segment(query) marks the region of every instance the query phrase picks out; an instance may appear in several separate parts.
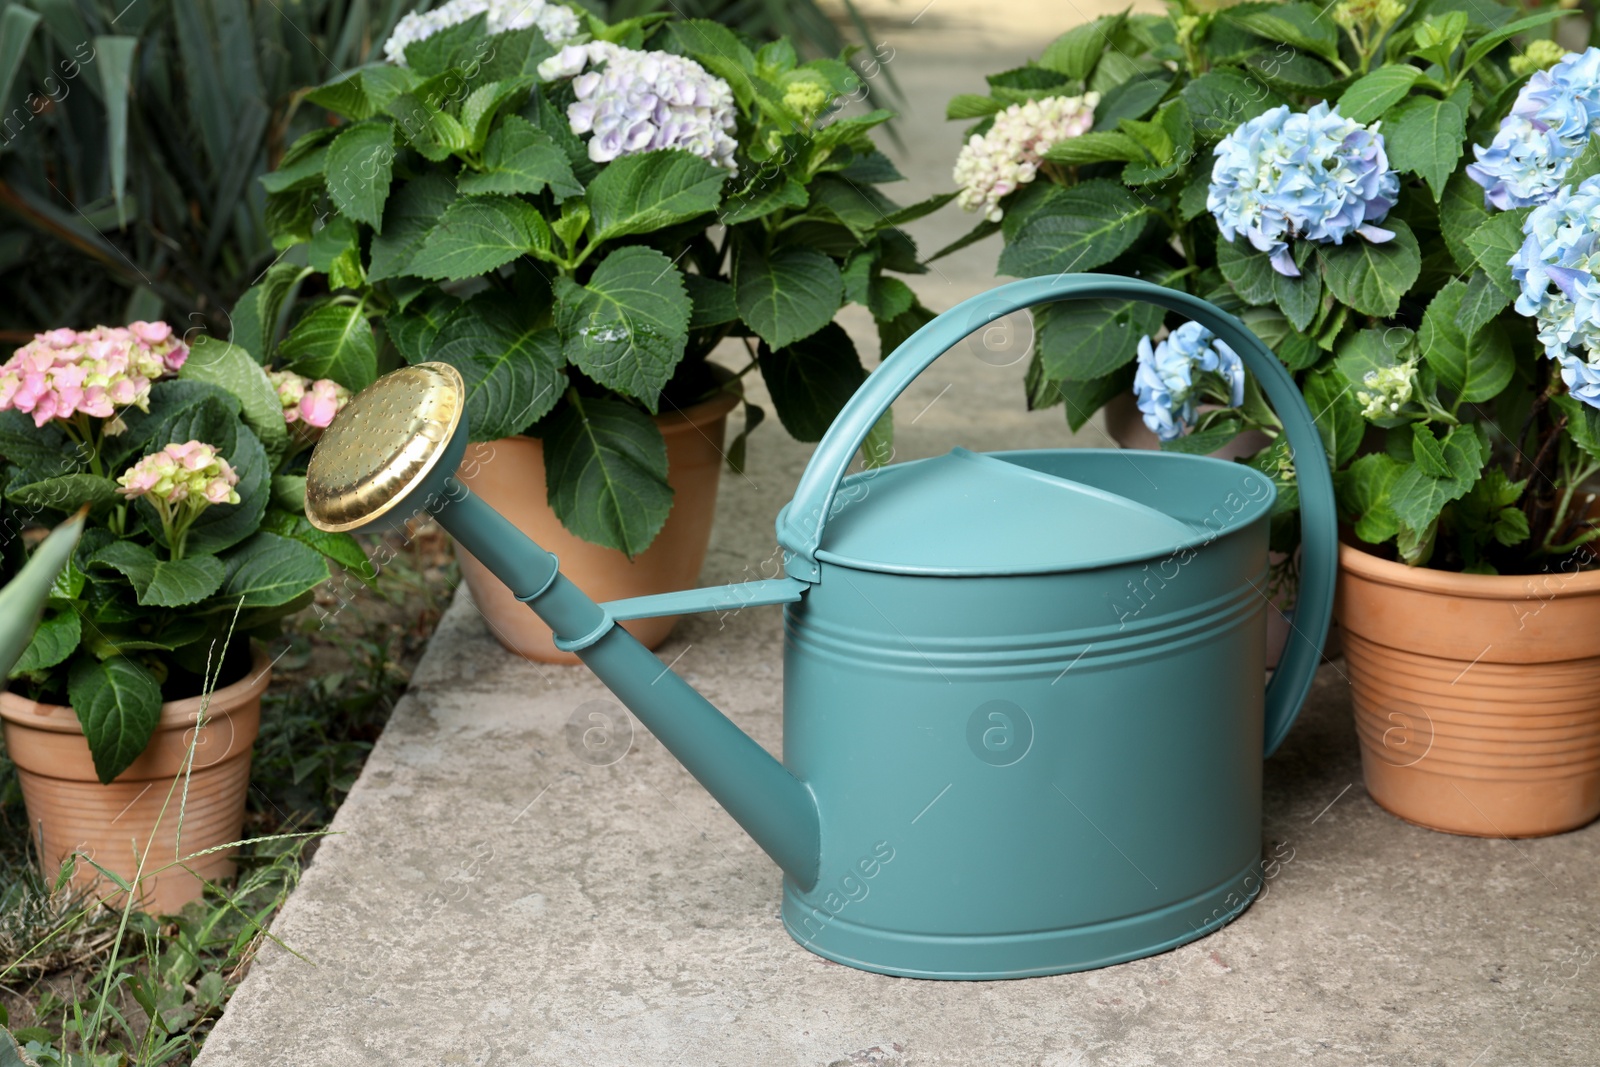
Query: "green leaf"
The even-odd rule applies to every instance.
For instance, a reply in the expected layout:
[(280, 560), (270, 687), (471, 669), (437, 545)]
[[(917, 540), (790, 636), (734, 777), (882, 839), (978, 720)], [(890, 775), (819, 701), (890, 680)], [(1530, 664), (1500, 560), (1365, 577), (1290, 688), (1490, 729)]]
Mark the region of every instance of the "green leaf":
[(383, 111), (387, 104), (412, 84), (412, 76), (407, 69), (384, 63), (376, 63), (339, 76), (310, 91), (306, 96), (306, 101), (357, 121), (369, 118)]
[(468, 149), (468, 132), (455, 117), (428, 102), (416, 93), (406, 92), (397, 96), (386, 105), (385, 111), (396, 120), (400, 142), (413, 148), (425, 158), (433, 162), (442, 162), (455, 153)]
[(554, 408), (565, 386), (561, 340), (554, 326), (540, 325), (542, 314), (528, 314), (511, 295), (490, 291), (473, 297), (448, 319), (434, 341), (429, 358), (455, 366), (466, 383), (466, 416), (473, 441), (488, 441), (519, 434)]
[(1358, 389), (1362, 387), (1367, 374), (1397, 366), (1412, 357), (1415, 336), (1411, 330), (1399, 327), (1363, 329), (1349, 336), (1340, 346), (1333, 364), (1346, 383)]
[(1099, 104), (1094, 108), (1095, 131), (1115, 131), (1123, 119), (1143, 119), (1160, 103), (1171, 85), (1171, 77), (1158, 73), (1131, 79), (1105, 92)]
[(689, 330), (705, 329), (737, 321), (739, 316), (732, 285), (696, 274), (688, 274), (683, 277), (692, 305), (692, 311)]
[(216, 554), (236, 544), (255, 531), (265, 510), (270, 494), (270, 471), (264, 450), (258, 438), (247, 427), (239, 426), (233, 446), (225, 452), (225, 457), (239, 477), (236, 489), (242, 499), (238, 505), (214, 505), (207, 508), (189, 529), (185, 550), (191, 555)]
[(1064, 404), (1066, 419), (1072, 432), (1079, 432), (1099, 410), (1114, 396), (1131, 392), (1135, 368), (1131, 363), (1104, 377), (1090, 380), (1061, 380), (1053, 383), (1056, 394)]
[(654, 231), (716, 210), (728, 171), (692, 154), (678, 149), (666, 149), (613, 159), (591, 182), (584, 198), (591, 211), (590, 233), (592, 242)]
[(132, 76), (138, 39), (130, 36), (96, 36), (93, 41), (95, 64), (103, 102), (107, 136), (107, 152), (112, 191), (120, 221), (125, 217), (128, 168), (128, 112), (132, 86)]
[[(32, 36), (40, 21), (40, 15), (19, 4), (9, 4), (0, 15), (0, 100), (12, 101), (11, 90), (16, 77), (26, 60)], [(85, 35), (79, 34), (76, 39), (82, 41)]]
[(1241, 236), (1236, 235), (1234, 241), (1218, 240), (1216, 247), (1217, 264), (1224, 278), (1240, 298), (1250, 304), (1263, 305), (1273, 303), (1277, 273), (1271, 265), (1269, 255), (1256, 250)]
[(834, 218), (850, 230), (858, 242), (864, 243), (877, 231), (886, 226), (890, 213), (896, 210), (896, 206), (872, 186), (854, 183), (845, 179), (825, 174), (814, 180), (810, 187), (810, 203), (814, 209)]
[(1044, 154), (1045, 161), (1067, 165), (1078, 165), (1117, 161), (1144, 162), (1147, 154), (1133, 138), (1122, 132), (1089, 132), (1054, 144)]
[[(85, 579), (72, 560), (84, 528), (85, 519), (77, 514), (52, 531), (34, 550), (25, 562), (0, 589), (0, 680), (10, 674), (19, 661), (27, 656), (31, 644), (30, 633), (39, 617), (41, 610), (51, 598), (69, 601), (77, 598)], [(75, 615), (75, 605), (68, 603), (63, 609)]]
[(377, 379), (377, 343), (372, 327), (360, 305), (330, 303), (311, 309), (297, 322), (279, 346), (279, 356), (299, 373), (312, 378), (329, 378), (357, 393)]
[(1570, 164), (1563, 180), (1564, 185), (1575, 187), (1587, 179), (1600, 174), (1600, 136), (1591, 135), (1586, 146)]
[(1208, 427), (1174, 438), (1159, 442), (1162, 451), (1194, 455), (1207, 455), (1220, 449), (1232, 442), (1244, 428), (1241, 420), (1229, 418), (1218, 422)]
[(653, 414), (657, 409), (659, 394), (683, 356), (692, 309), (681, 273), (665, 254), (639, 245), (614, 249), (596, 269), (585, 287), (562, 275), (556, 282), (557, 321), (567, 359), (598, 383), (641, 401)]
[(282, 403), (261, 365), (242, 347), (202, 335), (191, 348), (189, 356), (180, 371), (180, 378), (205, 382), (222, 387), (239, 399), (242, 418), (261, 441), (270, 459), (274, 462), (283, 455), (288, 443), (288, 433)]
[(536, 208), (522, 200), (502, 194), (459, 198), (451, 204), (412, 257), (409, 271), (425, 278), (454, 281), (483, 275), (524, 255), (550, 249), (551, 233)]
[(525, 97), (534, 82), (532, 77), (516, 77), (489, 81), (474, 87), (462, 102), (460, 110), (460, 119), (467, 135), (469, 149), (476, 151), (484, 148), (491, 124), (502, 107), (519, 96)]
[(1423, 95), (1413, 96), (1395, 108), (1384, 122), (1383, 135), (1391, 163), (1396, 169), (1422, 177), (1433, 192), (1435, 201), (1442, 199), (1446, 183), (1462, 156), (1465, 140), (1466, 105), (1470, 102), (1471, 87), (1464, 85), (1455, 95), (1445, 100)]
[(1417, 241), (1409, 227), (1400, 219), (1390, 218), (1382, 225), (1396, 235), (1387, 243), (1375, 244), (1353, 233), (1341, 245), (1323, 245), (1317, 250), (1322, 262), (1324, 279), (1329, 289), (1337, 299), (1359, 313), (1386, 318), (1395, 313), (1403, 296), (1420, 275), (1421, 257)]
[(1395, 537), (1401, 524), (1389, 504), (1393, 484), (1404, 467), (1399, 461), (1383, 453), (1372, 453), (1356, 459), (1347, 470), (1338, 475), (1338, 499), (1343, 517), (1352, 522), (1356, 535), (1368, 544), (1381, 544)]
[(1319, 6), (1303, 3), (1271, 3), (1233, 9), (1223, 12), (1223, 18), (1268, 41), (1283, 42), (1330, 60), (1338, 60), (1338, 32), (1332, 17), (1325, 17)]
[[(1390, 494), (1390, 507), (1401, 523), (1419, 533), (1428, 529), (1437, 519), (1444, 506), (1466, 494), (1477, 480), (1487, 456), (1487, 450), (1474, 425), (1452, 427), (1445, 440), (1439, 443), (1436, 455), (1404, 467), (1395, 479)], [(1424, 424), (1413, 424), (1413, 435), (1433, 437)], [(1430, 474), (1429, 470), (1442, 470), (1444, 475)]]
[(370, 247), (370, 264), (367, 274), (370, 283), (414, 273), (411, 263), (428, 235), (456, 198), (455, 185), (445, 175), (429, 172), (401, 184), (385, 204), (382, 232), (373, 237)]
[(835, 317), (843, 298), (843, 281), (838, 267), (829, 256), (808, 248), (791, 246), (778, 249), (771, 257), (763, 257), (752, 244), (741, 250), (734, 280), (736, 302), (742, 319), (772, 348), (782, 348), (821, 329)]
[(1116, 48), (1115, 39), (1127, 17), (1125, 13), (1103, 16), (1064, 33), (1047, 46), (1038, 61), (1041, 66), (1079, 81), (1086, 80), (1103, 54)]
[(803, 209), (808, 205), (810, 195), (803, 182), (788, 174), (773, 175), (762, 171), (752, 184), (730, 194), (723, 205), (720, 220), (724, 225), (732, 226), (762, 218), (785, 209)]
[(1355, 454), (1367, 426), (1353, 397), (1350, 385), (1331, 367), (1307, 375), (1302, 390), (1304, 398), (1322, 436), (1325, 448), (1334, 466), (1342, 466)]
[[(1038, 208), (1027, 214), (1015, 228), (1006, 227), (1007, 244), (1000, 254), (998, 272), (1020, 277), (1089, 271), (1112, 261), (1131, 246), (1143, 230), (1143, 221), (1150, 208), (1133, 198), (1122, 186), (1102, 179), (1094, 179), (1069, 188), (1052, 188)], [(1011, 221), (1009, 213), (1003, 226)]]
[(1446, 184), (1443, 197), (1439, 206), (1440, 229), (1448, 249), (1458, 268), (1468, 271), (1476, 266), (1476, 256), (1466, 242), (1488, 219), (1490, 214), (1485, 206), (1484, 190), (1463, 171), (1452, 176)]
[(1480, 38), (1466, 49), (1461, 68), (1463, 72), (1471, 69), (1492, 50), (1513, 37), (1545, 25), (1568, 14), (1567, 10), (1553, 10), (1539, 13), (1511, 22)]
[(536, 195), (548, 187), (559, 200), (580, 195), (584, 190), (576, 179), (564, 150), (557, 146), (549, 135), (520, 116), (512, 115), (506, 117), (489, 135), (484, 150), (483, 171), (475, 173), (465, 173), (460, 182), (460, 192), (464, 194), (500, 193)]
[(777, 351), (764, 342), (758, 348), (758, 363), (781, 422), (790, 435), (802, 442), (817, 442), (867, 376), (849, 336), (837, 323), (829, 323), (820, 330)]
[(179, 607), (194, 604), (207, 598), (220, 587), (226, 570), (218, 557), (207, 555), (197, 555), (174, 560), (157, 561), (152, 569), (149, 580), (143, 589), (135, 588), (140, 606), (163, 607)]
[(1291, 278), (1271, 269), (1272, 297), (1296, 331), (1303, 331), (1308, 328), (1318, 313), (1322, 297), (1322, 287), (1319, 274), (1314, 271), (1305, 271), (1299, 278)]
[(431, 78), (449, 71), (452, 67), (466, 69), (481, 56), (483, 44), (488, 37), (486, 14), (478, 14), (462, 22), (442, 28), (425, 38), (413, 42), (406, 47), (404, 56), (407, 65), (418, 77)]
[(1257, 82), (1231, 70), (1222, 69), (1210, 71), (1188, 82), (1180, 91), (1181, 98), (1187, 103), (1198, 137), (1205, 141), (1216, 141), (1237, 129), (1242, 123), (1286, 102), (1280, 95)]
[(393, 123), (386, 120), (375, 120), (350, 126), (338, 134), (329, 146), (325, 172), (326, 187), (336, 209), (352, 219), (381, 231), (383, 210), (391, 187), (395, 131)]
[(1470, 334), (1463, 329), (1464, 303), (1469, 286), (1458, 279), (1452, 279), (1436, 294), (1426, 310), (1419, 334), (1419, 339), (1425, 360), (1437, 373), (1441, 382), (1467, 403), (1478, 403), (1494, 398), (1508, 385), (1514, 373), (1516, 362), (1509, 339), (1500, 324), (1492, 323)]
[(1466, 238), (1465, 242), (1479, 266), (1493, 283), (1510, 299), (1514, 299), (1521, 289), (1510, 274), (1509, 261), (1524, 243), (1523, 224), (1533, 208), (1522, 208), (1493, 214)]
[(1041, 357), (1043, 373), (1050, 379), (1090, 380), (1102, 378), (1134, 359), (1140, 338), (1156, 333), (1162, 323), (1163, 309), (1147, 302), (1094, 299), (1043, 305), (1035, 310), (1036, 337), (1035, 348)]
[(365, 274), (361, 261), (360, 246), (360, 229), (355, 221), (344, 215), (332, 215), (322, 227), (314, 232), (307, 250), (307, 261), (312, 270), (326, 274), (329, 290), (364, 288)]
[(1456, 324), (1463, 333), (1470, 335), (1475, 333), (1490, 322), (1511, 303), (1511, 296), (1502, 290), (1481, 270), (1473, 270), (1468, 278), (1465, 292), (1461, 299), (1460, 314)]
[(5, 499), (30, 512), (51, 510), (70, 514), (87, 503), (96, 512), (117, 501), (116, 484), (112, 479), (87, 473), (72, 473), (6, 487)]
[(625, 401), (607, 398), (585, 398), (574, 395), (553, 414), (544, 440), (548, 501), (568, 531), (588, 541), (625, 552), (631, 560), (649, 546), (664, 524), (672, 506), (673, 491), (666, 482), (668, 469), (665, 443), (653, 420)]
[(992, 97), (974, 94), (959, 94), (951, 98), (947, 105), (946, 120), (964, 120), (978, 118), (985, 118), (1002, 110), (1007, 106), (1005, 102)]
[[(1339, 98), (1338, 109), (1341, 115), (1358, 123), (1370, 124), (1410, 94), (1413, 85), (1423, 74), (1422, 69), (1406, 64), (1390, 64), (1379, 68), (1363, 76), (1350, 85)], [(1387, 145), (1390, 130), (1387, 126), (1385, 130)]]
[(323, 176), (327, 155), (327, 145), (338, 132), (334, 128), (316, 130), (296, 140), (284, 153), (276, 170), (260, 177), (259, 182), (268, 194), (279, 194), (297, 190), (320, 190), (323, 185)]
[(415, 363), (427, 361), (431, 358), (434, 341), (439, 331), (460, 306), (460, 301), (435, 289), (410, 305), (403, 314), (391, 314), (386, 323), (387, 334), (396, 348), (408, 362)]
[(257, 363), (266, 363), (271, 356), (277, 323), (287, 294), (302, 276), (305, 268), (282, 261), (270, 265), (257, 282), (243, 293), (230, 315), (230, 342), (241, 348)]
[(1550, 401), (1567, 419), (1567, 431), (1578, 446), (1591, 460), (1600, 460), (1600, 412), (1566, 393), (1551, 396)]
[(320, 553), (301, 542), (269, 532), (258, 532), (230, 552), (226, 563), (226, 580), (220, 597), (231, 607), (237, 603), (244, 609), (277, 607), (290, 603), (329, 578), (327, 564)]
[[(10, 672), (12, 676), (46, 670), (62, 663), (80, 646), (82, 628), (81, 617), (72, 605), (47, 614), (39, 622), (29, 642)], [(26, 619), (31, 625), (32, 615)]]
[(370, 584), (369, 578), (375, 578), (376, 571), (360, 544), (350, 534), (321, 531), (312, 526), (303, 513), (303, 503), (295, 512), (270, 510), (263, 520), (261, 529), (301, 542), (317, 551), (325, 558)]
[(109, 783), (142, 754), (159, 720), (162, 700), (159, 686), (148, 670), (126, 657), (116, 656), (102, 661), (89, 657), (78, 658), (69, 673), (68, 694), (89, 746), (98, 778), (103, 783)]

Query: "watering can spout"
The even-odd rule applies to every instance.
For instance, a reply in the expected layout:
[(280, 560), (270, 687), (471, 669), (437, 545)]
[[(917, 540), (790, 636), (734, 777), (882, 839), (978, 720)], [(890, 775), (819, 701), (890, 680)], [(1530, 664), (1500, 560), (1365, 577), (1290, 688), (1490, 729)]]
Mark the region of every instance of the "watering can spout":
[(467, 441), (461, 407), (465, 393), (459, 374), (447, 365), (428, 362), (394, 371), (355, 399), (326, 431), (308, 467), (306, 509), (312, 524), (331, 531), (392, 527), (423, 513), (431, 513), (453, 537), (553, 629), (559, 647), (574, 652), (705, 787), (803, 892), (815, 885), (820, 859), (819, 813), (811, 790), (616, 622), (616, 618), (560, 573), (557, 557), (540, 547), (453, 476)]

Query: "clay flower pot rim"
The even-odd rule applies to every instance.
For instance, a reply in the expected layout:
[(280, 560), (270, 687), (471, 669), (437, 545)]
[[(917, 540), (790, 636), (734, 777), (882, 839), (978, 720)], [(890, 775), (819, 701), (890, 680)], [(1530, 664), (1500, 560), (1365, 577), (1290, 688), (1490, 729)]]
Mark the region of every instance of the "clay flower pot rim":
[(1555, 571), (1516, 575), (1483, 575), (1416, 567), (1384, 559), (1347, 542), (1340, 542), (1339, 561), (1341, 567), (1374, 583), (1461, 598), (1487, 600), (1522, 600), (1529, 595), (1528, 582), (1542, 578), (1557, 577), (1564, 583), (1560, 594), (1566, 596), (1600, 595), (1600, 570), (1582, 571)]
[[(7, 691), (0, 693), (0, 718), (30, 729), (64, 733), (83, 733), (76, 714), (70, 706), (38, 702)], [(215, 690), (209, 697), (208, 706), (236, 706), (261, 694), (269, 682), (272, 663), (262, 649), (254, 649), (251, 668), (244, 678)], [(157, 730), (193, 725), (199, 717), (205, 696), (196, 696), (162, 703)]]

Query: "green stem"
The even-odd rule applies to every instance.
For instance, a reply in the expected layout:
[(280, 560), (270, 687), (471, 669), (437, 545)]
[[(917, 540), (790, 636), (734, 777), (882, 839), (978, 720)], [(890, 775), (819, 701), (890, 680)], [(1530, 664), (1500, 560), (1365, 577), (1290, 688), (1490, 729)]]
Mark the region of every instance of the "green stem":
[(1540, 548), (1542, 554), (1563, 554), (1592, 537), (1592, 534), (1581, 535), (1577, 541), (1571, 543), (1570, 547), (1552, 545), (1551, 541), (1563, 528), (1575, 493), (1587, 479), (1600, 472), (1600, 464), (1592, 464), (1565, 478), (1566, 486), (1561, 495), (1557, 510)]

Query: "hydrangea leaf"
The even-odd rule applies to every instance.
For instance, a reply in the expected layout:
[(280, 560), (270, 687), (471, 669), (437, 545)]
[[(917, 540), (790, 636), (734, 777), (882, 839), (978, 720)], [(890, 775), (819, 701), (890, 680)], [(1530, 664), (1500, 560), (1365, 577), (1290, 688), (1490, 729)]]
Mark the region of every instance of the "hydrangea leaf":
[(1146, 159), (1145, 150), (1125, 132), (1109, 131), (1091, 132), (1053, 144), (1042, 156), (1046, 161), (1066, 165), (1080, 165), (1115, 161), (1142, 162)]
[(468, 146), (468, 133), (456, 117), (436, 106), (417, 92), (406, 92), (397, 96), (387, 104), (385, 110), (398, 122), (400, 139), (432, 162), (442, 162), (456, 152), (465, 150)]
[(523, 118), (513, 115), (505, 118), (489, 135), (484, 148), (484, 168), (482, 172), (465, 174), (460, 181), (460, 192), (464, 194), (495, 193), (535, 195), (548, 188), (560, 199), (582, 195), (583, 189), (575, 177), (565, 152), (555, 144), (548, 134)]
[(467, 135), (468, 148), (474, 151), (483, 149), (490, 132), (490, 126), (503, 106), (529, 91), (534, 82), (534, 78), (517, 77), (485, 82), (473, 88), (461, 104), (460, 120)]
[(1291, 278), (1269, 268), (1273, 300), (1298, 332), (1308, 328), (1318, 313), (1322, 296), (1322, 287), (1319, 274), (1314, 270), (1303, 271), (1299, 278)]
[(493, 291), (474, 296), (444, 323), (431, 346), (429, 358), (452, 365), (461, 372), (467, 388), (466, 414), (473, 441), (495, 440), (520, 433), (551, 410), (565, 387), (561, 341), (555, 327), (539, 324), (540, 315), (528, 315), (514, 297)]
[(953, 121), (987, 117), (1001, 111), (1007, 106), (1004, 102), (989, 96), (974, 94), (959, 94), (951, 98), (947, 106), (946, 119)]
[(329, 146), (325, 172), (326, 187), (336, 209), (349, 218), (381, 231), (383, 207), (391, 189), (395, 133), (394, 124), (385, 119), (356, 123), (340, 132)]
[(671, 509), (673, 492), (667, 481), (666, 444), (652, 419), (632, 405), (618, 399), (574, 396), (551, 419), (544, 438), (547, 490), (551, 505), (567, 530), (587, 541), (623, 551), (632, 559), (649, 545), (664, 524)]
[(1066, 420), (1073, 433), (1081, 430), (1098, 411), (1114, 396), (1132, 391), (1135, 366), (1132, 362), (1104, 377), (1085, 381), (1075, 380), (1062, 380), (1054, 383), (1055, 390), (1064, 403)]
[(742, 318), (769, 347), (780, 349), (816, 332), (833, 319), (843, 299), (843, 281), (839, 268), (829, 256), (809, 248), (790, 246), (779, 249), (768, 258), (751, 246), (741, 251), (734, 280), (736, 302)]
[(256, 363), (265, 364), (270, 360), (279, 315), (288, 292), (303, 275), (305, 268), (292, 263), (279, 261), (269, 266), (261, 278), (241, 296), (230, 314), (230, 342), (248, 353)]
[(1331, 60), (1339, 60), (1337, 26), (1318, 6), (1302, 3), (1256, 4), (1224, 12), (1225, 19), (1268, 41), (1285, 42), (1297, 48)]
[(642, 246), (627, 246), (609, 253), (584, 287), (563, 276), (556, 282), (557, 319), (566, 358), (596, 382), (641, 401), (653, 414), (657, 409), (659, 394), (683, 356), (692, 309), (681, 273), (664, 253)]
[(1385, 453), (1373, 453), (1356, 459), (1346, 470), (1337, 474), (1338, 499), (1347, 522), (1353, 520), (1354, 531), (1359, 538), (1368, 544), (1382, 544), (1396, 536), (1400, 525), (1388, 503), (1392, 487), (1405, 465)]
[(777, 351), (764, 342), (758, 347), (758, 364), (784, 428), (796, 439), (803, 442), (817, 442), (867, 376), (848, 334), (836, 323), (830, 322), (820, 330)]
[(299, 541), (268, 532), (257, 532), (227, 556), (226, 581), (221, 597), (231, 606), (239, 602), (244, 609), (281, 606), (290, 603), (329, 578), (328, 567), (321, 553)]
[[(1364, 125), (1371, 123), (1409, 95), (1414, 84), (1423, 74), (1420, 68), (1407, 64), (1393, 64), (1380, 67), (1363, 76), (1350, 85), (1338, 99), (1338, 109), (1341, 115)], [(1387, 136), (1392, 130), (1385, 128), (1384, 132)]]
[(179, 607), (198, 603), (213, 594), (221, 586), (225, 573), (224, 565), (216, 556), (198, 555), (174, 560), (158, 560), (153, 567), (147, 584), (136, 592), (141, 606), (167, 607)]
[(1353, 458), (1366, 427), (1360, 408), (1354, 399), (1351, 387), (1332, 367), (1308, 374), (1301, 390), (1322, 438), (1329, 457), (1337, 468)]
[(1467, 242), (1473, 233), (1489, 219), (1489, 212), (1485, 205), (1484, 190), (1463, 171), (1453, 175), (1446, 184), (1439, 206), (1440, 230), (1448, 249), (1458, 268), (1468, 271), (1477, 265), (1476, 257)]
[(1102, 16), (1092, 21), (1069, 30), (1051, 42), (1040, 56), (1039, 65), (1074, 80), (1087, 80), (1099, 60), (1113, 49), (1114, 38), (1123, 25), (1128, 13)]
[(367, 273), (368, 282), (376, 282), (410, 274), (413, 259), (428, 235), (456, 198), (456, 184), (443, 174), (427, 173), (408, 180), (396, 189), (385, 205), (382, 231), (374, 236), (370, 245), (370, 262)]
[(80, 645), (82, 630), (82, 619), (73, 606), (67, 606), (46, 613), (35, 628), (31, 638), (11, 669), (12, 676), (49, 669), (63, 663)]
[(390, 101), (411, 86), (413, 78), (409, 70), (386, 63), (376, 63), (344, 74), (310, 91), (306, 96), (308, 102), (335, 112), (353, 120), (363, 120), (380, 113)]
[(1245, 237), (1237, 235), (1230, 241), (1219, 237), (1216, 244), (1217, 264), (1224, 278), (1242, 300), (1254, 305), (1269, 305), (1274, 299), (1274, 271), (1267, 255), (1254, 249)]
[[(1425, 531), (1435, 522), (1445, 505), (1465, 495), (1476, 481), (1487, 458), (1488, 449), (1474, 426), (1464, 425), (1452, 428), (1444, 440), (1438, 443), (1437, 465), (1427, 460), (1406, 465), (1396, 477), (1390, 491), (1390, 508), (1402, 524), (1414, 531)], [(1414, 434), (1419, 430), (1432, 436), (1423, 424), (1414, 424)], [(1431, 474), (1424, 468), (1444, 470), (1443, 476)]]
[(1005, 225), (1013, 220), (1009, 212), (1002, 224), (1008, 239), (999, 259), (998, 272), (1021, 277), (1089, 271), (1108, 263), (1130, 247), (1143, 230), (1143, 222), (1150, 209), (1120, 185), (1100, 178), (1068, 188), (1053, 187), (1045, 198), (1014, 227)]
[(1169, 73), (1162, 71), (1126, 81), (1103, 94), (1100, 103), (1094, 110), (1094, 131), (1116, 131), (1122, 119), (1143, 119), (1159, 104), (1170, 87), (1172, 78)]
[(720, 218), (723, 224), (730, 226), (762, 218), (781, 210), (806, 208), (811, 195), (802, 181), (789, 174), (774, 175), (762, 173), (752, 186), (742, 188), (730, 195), (724, 204)]
[(1045, 374), (1051, 379), (1088, 380), (1102, 378), (1135, 358), (1139, 339), (1157, 331), (1163, 318), (1163, 308), (1143, 301), (1122, 301), (1095, 299), (1044, 305), (1035, 311), (1037, 338), (1035, 346), (1041, 357)]
[(242, 417), (261, 441), (270, 459), (276, 463), (288, 445), (288, 433), (281, 401), (261, 365), (240, 346), (203, 336), (191, 348), (190, 356), (180, 370), (180, 378), (206, 382), (222, 387), (238, 398)]
[(590, 230), (592, 242), (652, 231), (714, 211), (720, 202), (722, 185), (728, 176), (728, 171), (681, 149), (665, 149), (614, 159), (590, 183), (585, 199), (591, 211)]
[(1381, 225), (1395, 234), (1388, 242), (1376, 244), (1352, 232), (1342, 244), (1319, 246), (1325, 283), (1336, 298), (1358, 313), (1387, 318), (1395, 313), (1401, 299), (1420, 275), (1421, 259), (1418, 243), (1410, 228), (1401, 220), (1390, 218)]
[(1511, 303), (1511, 296), (1502, 290), (1481, 270), (1473, 270), (1466, 282), (1466, 290), (1462, 297), (1459, 318), (1455, 321), (1460, 330), (1467, 335), (1473, 334), (1490, 322)]
[[(239, 477), (236, 489), (242, 501), (236, 505), (214, 505), (205, 509), (190, 527), (186, 542), (186, 550), (189, 555), (215, 554), (233, 546), (256, 531), (270, 499), (271, 470), (264, 450), (258, 438), (246, 426), (239, 426), (234, 444), (223, 456)], [(140, 500), (141, 515), (147, 512), (149, 506)], [(158, 532), (151, 531), (158, 541), (164, 543)], [(152, 525), (147, 518), (147, 528)]]
[(1600, 460), (1600, 411), (1580, 401), (1569, 394), (1563, 393), (1551, 397), (1550, 402), (1568, 419), (1567, 428), (1574, 442), (1593, 460)]
[(292, 328), (279, 347), (279, 356), (297, 372), (311, 378), (329, 378), (357, 393), (377, 378), (377, 343), (372, 327), (361, 306), (341, 303), (327, 303), (308, 311)]
[(117, 500), (116, 483), (109, 478), (87, 473), (72, 473), (5, 487), (5, 499), (30, 512), (49, 510), (71, 513), (87, 503), (93, 512), (104, 509)]
[(1391, 111), (1383, 127), (1384, 142), (1391, 164), (1399, 171), (1416, 174), (1426, 181), (1436, 202), (1442, 199), (1446, 183), (1463, 154), (1465, 139), (1466, 108), (1471, 96), (1471, 85), (1465, 85), (1447, 100), (1425, 95), (1413, 96)]
[(1499, 323), (1491, 322), (1473, 331), (1466, 330), (1465, 323), (1471, 309), (1466, 306), (1469, 284), (1453, 278), (1432, 299), (1424, 315), (1419, 335), (1423, 356), (1438, 375), (1440, 382), (1453, 391), (1466, 403), (1479, 403), (1496, 397), (1509, 383), (1514, 373), (1516, 362), (1509, 339)]
[(1524, 243), (1523, 224), (1533, 208), (1522, 208), (1493, 214), (1466, 238), (1466, 245), (1487, 277), (1512, 300), (1519, 292), (1519, 287), (1511, 275), (1509, 261)]
[(1212, 70), (1190, 81), (1179, 92), (1186, 104), (1193, 119), (1197, 136), (1204, 141), (1216, 141), (1237, 129), (1242, 123), (1286, 102), (1278, 93), (1232, 70)]
[(90, 657), (78, 658), (68, 675), (68, 693), (91, 752), (97, 776), (102, 783), (108, 783), (135, 761), (144, 750), (159, 720), (162, 700), (159, 684), (146, 668), (123, 656), (114, 656), (103, 661)]
[(434, 226), (411, 259), (410, 272), (426, 278), (441, 280), (459, 280), (483, 275), (524, 255), (551, 248), (551, 236), (548, 226), (534, 206), (514, 197), (494, 194), (459, 198), (453, 202)]

